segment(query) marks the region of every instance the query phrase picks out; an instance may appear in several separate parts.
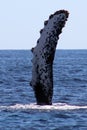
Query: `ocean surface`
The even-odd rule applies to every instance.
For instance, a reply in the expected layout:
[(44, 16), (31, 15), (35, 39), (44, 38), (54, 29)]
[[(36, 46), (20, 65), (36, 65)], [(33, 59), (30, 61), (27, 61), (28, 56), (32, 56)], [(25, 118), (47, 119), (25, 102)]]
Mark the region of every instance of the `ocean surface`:
[(32, 75), (32, 65), (31, 61), (32, 57), (32, 53), (28, 50), (1, 50), (0, 53), (0, 130), (87, 130), (87, 50), (57, 50), (55, 55), (54, 66), (53, 64), (54, 76), (54, 86), (53, 105), (51, 106), (40, 106), (36, 105), (36, 103), (33, 91), (29, 83), (31, 79)]

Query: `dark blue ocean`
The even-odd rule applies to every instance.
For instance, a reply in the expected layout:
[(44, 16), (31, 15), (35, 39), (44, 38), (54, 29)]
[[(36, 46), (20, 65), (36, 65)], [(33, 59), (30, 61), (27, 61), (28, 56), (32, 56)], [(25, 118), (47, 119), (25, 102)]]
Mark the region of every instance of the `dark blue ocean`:
[(32, 53), (28, 50), (1, 50), (0, 53), (0, 130), (87, 130), (87, 50), (57, 50), (55, 55), (54, 66), (53, 64), (54, 76), (54, 86), (53, 105), (51, 106), (43, 106), (43, 107), (35, 105), (35, 99), (33, 91), (29, 84), (30, 81), (32, 76), (32, 65), (31, 61), (32, 57)]

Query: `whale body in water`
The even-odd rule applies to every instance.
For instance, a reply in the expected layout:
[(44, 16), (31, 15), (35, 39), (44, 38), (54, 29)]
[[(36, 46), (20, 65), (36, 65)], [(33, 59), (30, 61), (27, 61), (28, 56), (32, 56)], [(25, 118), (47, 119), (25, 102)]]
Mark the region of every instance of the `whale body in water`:
[(58, 11), (57, 11), (53, 14), (49, 16), (49, 20), (45, 21), (44, 24), (44, 28), (40, 30), (40, 37), (37, 41), (37, 43), (36, 47), (32, 48), (31, 50), (33, 54), (32, 64), (33, 62), (32, 71), (32, 79), (30, 83), (34, 91), (35, 96), (37, 104), (40, 105), (50, 105), (52, 104), (53, 90), (53, 62), (55, 54), (57, 43), (57, 42), (59, 38), (59, 34), (63, 33), (62, 32), (62, 29), (64, 26), (66, 22), (69, 15), (68, 11), (64, 10), (60, 10)]

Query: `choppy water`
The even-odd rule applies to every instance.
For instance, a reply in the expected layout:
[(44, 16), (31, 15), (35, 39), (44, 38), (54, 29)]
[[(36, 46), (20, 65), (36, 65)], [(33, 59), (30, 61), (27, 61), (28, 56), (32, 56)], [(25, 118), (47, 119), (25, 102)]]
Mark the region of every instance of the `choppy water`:
[(87, 130), (87, 97), (86, 99), (87, 91), (87, 50), (58, 50), (56, 53), (54, 64), (54, 90), (53, 105), (51, 106), (36, 106), (35, 101), (34, 94), (32, 89), (29, 85), (29, 82), (31, 79), (32, 62), (31, 64), (32, 55), (30, 51), (19, 50), (21, 51), (0, 51), (0, 130)]

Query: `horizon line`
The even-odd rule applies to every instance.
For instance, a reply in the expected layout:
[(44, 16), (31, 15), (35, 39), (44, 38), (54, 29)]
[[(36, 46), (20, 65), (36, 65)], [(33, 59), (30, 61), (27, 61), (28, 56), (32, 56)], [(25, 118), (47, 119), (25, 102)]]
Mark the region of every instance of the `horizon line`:
[[(28, 48), (10, 48), (12, 49), (8, 48), (9, 49), (5, 48), (1, 48), (3, 49), (0, 49), (0, 51), (10, 50), (14, 51), (15, 50), (21, 50), (19, 51), (24, 50), (32, 50)], [(82, 48), (67, 48), (59, 49), (61, 48), (56, 48), (56, 50), (87, 50), (87, 47), (86, 49), (84, 48), (80, 49)]]

